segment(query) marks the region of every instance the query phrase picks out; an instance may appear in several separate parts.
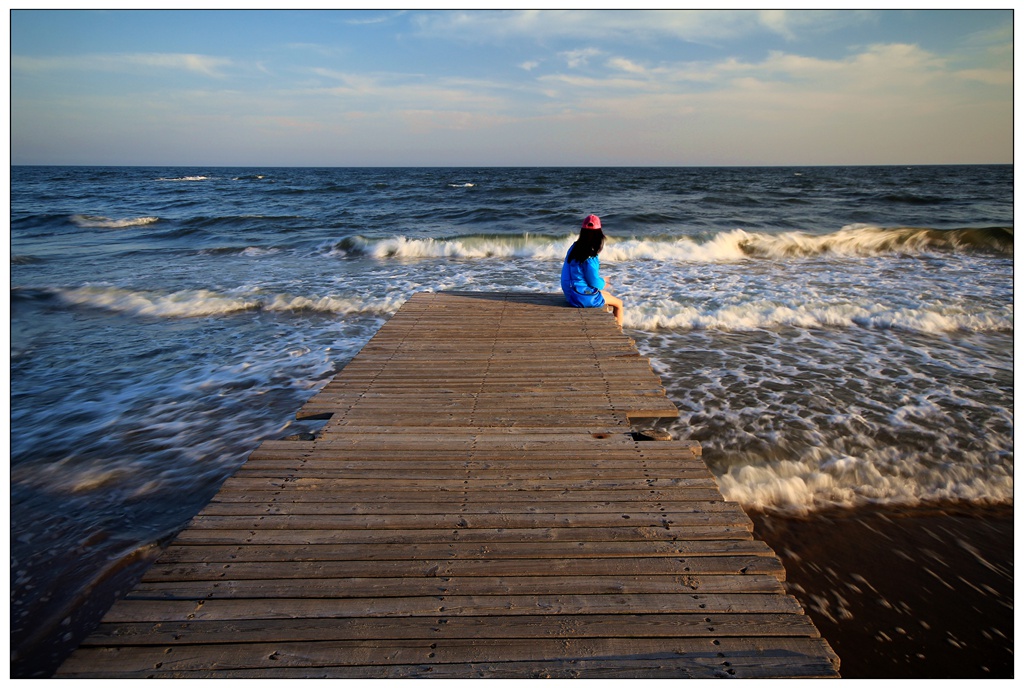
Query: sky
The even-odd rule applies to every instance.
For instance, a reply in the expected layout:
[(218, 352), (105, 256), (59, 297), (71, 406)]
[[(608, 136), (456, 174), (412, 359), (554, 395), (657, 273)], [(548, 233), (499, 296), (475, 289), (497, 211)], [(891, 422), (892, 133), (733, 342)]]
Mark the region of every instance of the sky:
[(10, 156), (12, 164), (242, 166), (649, 166), (932, 164), (1012, 163), (1013, 159), (1013, 12), (1009, 10), (446, 10), (11, 10), (10, 15)]

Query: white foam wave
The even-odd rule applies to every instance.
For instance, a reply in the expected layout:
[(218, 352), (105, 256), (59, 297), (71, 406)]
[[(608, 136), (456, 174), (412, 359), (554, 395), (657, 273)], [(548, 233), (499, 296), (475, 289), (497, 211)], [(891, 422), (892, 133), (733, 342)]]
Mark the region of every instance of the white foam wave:
[(547, 237), (522, 236), (470, 236), (462, 238), (445, 239), (396, 237), (371, 241), (359, 236), (332, 243), (328, 248), (329, 253), (339, 256), (354, 254), (370, 256), (377, 259), (399, 258), (404, 259), (421, 259), (444, 258), (475, 259), (520, 257), (535, 260), (561, 260), (573, 239), (560, 240)]
[[(627, 238), (609, 237), (601, 256), (602, 263), (621, 263), (642, 260), (653, 260), (672, 263), (729, 263), (758, 259), (790, 259), (829, 255), (843, 257), (867, 257), (881, 255), (917, 253), (938, 247), (946, 248), (969, 247), (980, 243), (969, 236), (970, 230), (945, 232), (938, 230), (911, 228), (883, 228), (866, 225), (850, 225), (836, 232), (821, 235), (793, 232), (775, 234), (751, 232), (740, 229), (717, 233), (707, 238), (680, 237), (674, 238)], [(376, 258), (403, 258), (422, 259), (455, 257), (460, 258), (522, 257), (538, 260), (561, 260), (576, 236), (559, 237), (525, 234), (520, 236), (492, 236), (480, 235), (440, 239), (399, 236), (378, 240), (369, 240), (358, 237), (336, 242), (332, 248), (339, 253), (347, 253), (346, 247)]]
[(188, 176), (172, 178), (157, 178), (156, 181), (183, 182), (189, 182), (209, 180), (209, 176), (199, 175), (194, 176)]
[(1013, 498), (1013, 475), (1002, 468), (967, 463), (945, 466), (929, 466), (895, 447), (887, 447), (870, 456), (843, 456), (823, 460), (815, 451), (806, 457), (770, 465), (760, 464), (736, 465), (716, 478), (726, 499), (738, 502), (748, 508), (802, 514), (830, 507), (851, 507), (875, 504), (906, 506), (951, 501), (990, 504), (1011, 503)]
[[(360, 238), (350, 239), (333, 245), (333, 251), (342, 256), (351, 252), (371, 256), (378, 259), (394, 258), (415, 259), (450, 258), (477, 259), (514, 257), (548, 261), (561, 260), (576, 237), (570, 236), (560, 238), (534, 235), (516, 236), (474, 236), (446, 239), (396, 237), (372, 241)], [(613, 263), (640, 260), (654, 260), (684, 262), (705, 262), (736, 261), (749, 258), (740, 247), (740, 238), (750, 235), (738, 230), (730, 233), (720, 234), (706, 244), (699, 244), (687, 238), (667, 241), (636, 239), (610, 239), (601, 255), (602, 262)]]
[(64, 303), (141, 316), (168, 318), (202, 317), (254, 310), (278, 312), (314, 311), (339, 315), (358, 313), (388, 314), (396, 311), (401, 304), (398, 300), (389, 298), (363, 299), (328, 296), (311, 297), (282, 294), (270, 295), (254, 292), (227, 294), (206, 290), (187, 290), (165, 294), (133, 291), (114, 287), (87, 287), (59, 290), (55, 293)]
[(690, 305), (665, 303), (660, 304), (640, 303), (626, 309), (624, 326), (645, 331), (709, 329), (732, 331), (749, 331), (782, 327), (794, 327), (806, 329), (829, 328), (845, 328), (894, 329), (937, 334), (960, 331), (1013, 331), (1013, 311), (965, 312), (959, 308), (939, 305), (926, 308), (895, 308), (875, 303), (855, 304), (787, 305), (761, 301), (729, 306), (706, 312)]
[(159, 221), (159, 217), (148, 216), (120, 219), (112, 219), (107, 217), (79, 214), (71, 216), (71, 222), (80, 227), (87, 228), (105, 228), (116, 229), (147, 225), (155, 223)]

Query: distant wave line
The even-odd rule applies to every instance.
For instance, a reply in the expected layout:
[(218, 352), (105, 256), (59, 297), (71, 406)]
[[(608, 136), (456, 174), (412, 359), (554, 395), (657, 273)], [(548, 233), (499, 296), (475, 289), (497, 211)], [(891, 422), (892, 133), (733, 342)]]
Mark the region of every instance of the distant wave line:
[[(750, 232), (740, 229), (718, 233), (704, 238), (662, 236), (641, 238), (609, 237), (600, 260), (611, 263), (638, 260), (659, 260), (673, 262), (734, 262), (752, 259), (794, 259), (830, 255), (857, 257), (897, 254), (917, 254), (929, 251), (980, 252), (1013, 255), (1013, 229), (1000, 227), (941, 230), (929, 228), (884, 228), (868, 225), (851, 225), (832, 233), (820, 235), (801, 232), (771, 233)], [(480, 258), (517, 257), (541, 260), (561, 260), (574, 238), (526, 234), (522, 235), (472, 235), (434, 239), (401, 236), (379, 239), (351, 236), (329, 242), (322, 247), (323, 251), (340, 257), (365, 256), (380, 259)]]

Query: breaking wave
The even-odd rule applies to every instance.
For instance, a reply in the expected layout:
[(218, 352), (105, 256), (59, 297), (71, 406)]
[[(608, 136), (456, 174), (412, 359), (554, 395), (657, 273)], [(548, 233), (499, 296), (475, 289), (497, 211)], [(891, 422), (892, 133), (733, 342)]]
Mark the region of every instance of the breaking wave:
[(71, 222), (77, 226), (85, 228), (101, 228), (118, 229), (132, 227), (149, 225), (160, 221), (160, 217), (148, 216), (119, 219), (112, 219), (107, 217), (81, 214), (71, 216)]
[(380, 259), (396, 258), (405, 259), (454, 258), (468, 259), (517, 257), (544, 260), (561, 259), (572, 240), (525, 234), (520, 236), (498, 235), (473, 235), (461, 237), (435, 239), (431, 238), (411, 238), (400, 236), (384, 239), (369, 239), (359, 236), (345, 238), (322, 247), (325, 252), (338, 257), (365, 256)]
[(851, 328), (913, 331), (934, 334), (950, 332), (989, 332), (1014, 330), (1012, 310), (993, 307), (989, 310), (966, 311), (958, 305), (931, 304), (914, 307), (901, 307), (876, 303), (808, 304), (785, 304), (766, 301), (756, 301), (707, 310), (679, 303), (640, 303), (626, 310), (625, 326), (643, 331), (712, 329), (728, 331), (749, 331), (782, 327), (794, 327), (802, 329)]
[(803, 514), (829, 507), (853, 507), (869, 504), (912, 506), (928, 503), (967, 502), (978, 504), (1013, 503), (1013, 474), (1000, 466), (987, 466), (983, 463), (965, 463), (942, 469), (927, 466), (918, 453), (890, 447), (877, 450), (877, 455), (833, 457), (823, 461), (816, 456), (770, 464), (735, 465), (716, 477), (725, 499), (743, 504), (745, 508)]
[(387, 298), (371, 299), (358, 299), (333, 296), (308, 296), (249, 292), (233, 293), (220, 293), (210, 290), (186, 290), (170, 293), (141, 292), (112, 287), (87, 286), (78, 288), (56, 290), (51, 293), (61, 302), (67, 305), (95, 308), (138, 316), (165, 318), (203, 317), (249, 311), (292, 312), (310, 311), (339, 315), (364, 313), (375, 314), (387, 314), (396, 311), (401, 304), (400, 300)]
[[(708, 237), (669, 237), (625, 238), (610, 237), (601, 255), (602, 262), (624, 262), (636, 260), (658, 260), (672, 262), (733, 262), (754, 259), (791, 259), (821, 256), (865, 257), (898, 254), (918, 254), (935, 251), (983, 252), (1007, 255), (1013, 255), (1013, 229), (1003, 227), (944, 230), (925, 228), (885, 228), (863, 225), (851, 225), (833, 233), (818, 235), (799, 232), (776, 234), (750, 232), (740, 229), (715, 234)], [(399, 258), (403, 259), (520, 257), (541, 260), (561, 260), (575, 236), (518, 235), (473, 235), (435, 239), (400, 236), (383, 239), (369, 239), (359, 236), (347, 237), (322, 247), (326, 252), (340, 257), (366, 256), (378, 259)]]
[(819, 236), (795, 232), (776, 235), (755, 234), (743, 236), (739, 243), (742, 250), (750, 256), (774, 258), (812, 256), (830, 253), (851, 256), (865, 256), (898, 253), (917, 253), (933, 250), (973, 251), (977, 250), (1013, 254), (1013, 229), (1000, 227), (942, 230), (926, 228), (883, 228), (867, 225), (850, 225), (835, 233)]

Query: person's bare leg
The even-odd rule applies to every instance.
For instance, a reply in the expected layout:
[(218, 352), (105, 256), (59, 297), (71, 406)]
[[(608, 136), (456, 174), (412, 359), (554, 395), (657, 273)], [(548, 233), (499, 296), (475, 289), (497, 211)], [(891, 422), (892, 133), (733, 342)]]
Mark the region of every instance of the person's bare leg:
[(624, 306), (623, 301), (609, 292), (601, 290), (602, 295), (604, 296), (605, 304), (611, 308), (619, 328), (621, 329), (623, 325), (623, 310)]

